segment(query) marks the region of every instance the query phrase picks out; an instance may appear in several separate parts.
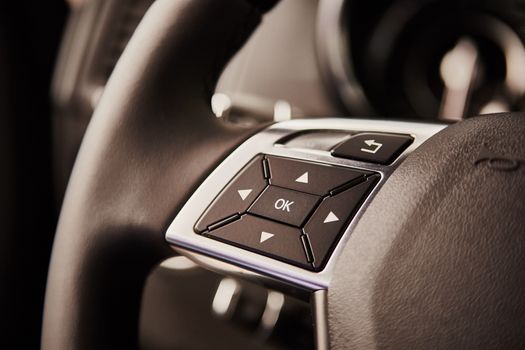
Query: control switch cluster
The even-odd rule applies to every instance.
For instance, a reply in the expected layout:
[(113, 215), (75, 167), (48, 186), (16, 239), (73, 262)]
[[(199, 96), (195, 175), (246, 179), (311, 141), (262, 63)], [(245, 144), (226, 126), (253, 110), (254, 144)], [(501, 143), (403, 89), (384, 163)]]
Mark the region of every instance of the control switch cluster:
[(318, 271), (322, 269), (349, 222), (365, 198), (379, 178), (378, 174), (361, 170), (280, 157), (259, 155), (248, 163), (222, 191), (208, 208), (195, 225), (195, 232), (208, 237), (311, 270)]

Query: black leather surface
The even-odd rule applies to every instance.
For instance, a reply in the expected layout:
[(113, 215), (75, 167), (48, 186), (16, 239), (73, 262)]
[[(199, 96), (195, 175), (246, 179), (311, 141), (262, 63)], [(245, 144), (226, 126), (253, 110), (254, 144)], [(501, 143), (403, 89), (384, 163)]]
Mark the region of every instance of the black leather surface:
[[(389, 179), (362, 217), (337, 264), (332, 286), (328, 295), (330, 342), (333, 349), (482, 349), (516, 349), (525, 347), (525, 116), (518, 114), (475, 118), (449, 127), (428, 141), (405, 160)], [(510, 167), (517, 158), (519, 165)]]
[(165, 229), (189, 196), (210, 171), (234, 148), (257, 130), (233, 128), (222, 123), (212, 116), (209, 106), (210, 97), (217, 78), (225, 63), (260, 21), (260, 10), (243, 0), (221, 1), (206, 0), (192, 1), (157, 0), (148, 12), (117, 65), (85, 136), (70, 181), (64, 202), (54, 245), (47, 288), (42, 343), (43, 349), (129, 349), (137, 346), (138, 311), (143, 283), (152, 266), (171, 253), (164, 239)]

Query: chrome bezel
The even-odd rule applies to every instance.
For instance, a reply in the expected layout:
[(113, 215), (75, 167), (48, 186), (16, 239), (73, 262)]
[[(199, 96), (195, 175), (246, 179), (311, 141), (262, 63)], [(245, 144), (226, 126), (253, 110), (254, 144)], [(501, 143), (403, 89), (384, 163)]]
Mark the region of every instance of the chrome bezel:
[[(199, 187), (180, 211), (167, 230), (166, 239), (176, 251), (203, 265), (222, 273), (240, 275), (276, 286), (297, 288), (309, 292), (328, 289), (336, 261), (363, 213), (375, 195), (390, 175), (406, 156), (433, 135), (443, 129), (447, 125), (373, 120), (349, 119), (333, 119), (292, 120), (274, 124), (247, 140), (226, 158)], [(362, 205), (345, 230), (323, 270), (315, 272), (291, 265), (244, 249), (202, 236), (194, 232), (194, 225), (202, 214), (218, 194), (231, 180), (252, 158), (261, 153), (376, 172), (381, 175), (380, 180), (364, 201)], [(287, 148), (277, 143), (281, 139), (297, 132), (311, 130), (342, 130), (350, 133), (365, 132), (379, 132), (408, 134), (414, 137), (414, 142), (390, 165), (381, 165), (334, 157), (329, 152), (310, 149)]]

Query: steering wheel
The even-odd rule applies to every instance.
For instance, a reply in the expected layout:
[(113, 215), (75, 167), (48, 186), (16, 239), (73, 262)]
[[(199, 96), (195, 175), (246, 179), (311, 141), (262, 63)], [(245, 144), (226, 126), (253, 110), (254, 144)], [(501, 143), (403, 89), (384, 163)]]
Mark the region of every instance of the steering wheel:
[[(310, 299), (316, 315), (317, 348), (525, 348), (525, 121), (520, 113), (478, 117), (451, 126), (371, 120), (334, 119), (284, 122), (269, 126), (245, 127), (227, 124), (213, 115), (208, 102), (223, 66), (255, 29), (265, 11), (272, 7), (272, 1), (244, 0), (219, 1), (157, 0), (150, 8), (119, 61), (88, 127), (67, 189), (54, 244), (46, 292), (42, 345), (44, 349), (138, 348), (138, 320), (142, 288), (150, 270), (177, 250), (206, 265), (257, 280)], [(316, 242), (308, 228), (296, 229), (287, 236), (270, 231), (251, 241), (236, 241), (223, 229), (238, 222), (266, 221), (260, 215), (241, 213), (227, 219), (216, 232), (211, 224), (198, 231), (197, 220), (239, 171), (245, 168), (252, 159), (262, 165), (264, 176), (271, 184), (260, 198), (279, 187), (277, 163), (287, 160), (329, 171), (319, 178), (334, 180), (345, 170), (346, 184), (326, 192), (322, 202), (368, 183), (361, 200), (347, 199), (338, 205), (352, 217), (323, 260), (317, 263)], [(321, 134), (327, 130), (358, 134), (328, 151), (286, 147), (290, 135)], [(364, 135), (372, 159), (345, 159), (351, 144)], [(281, 258), (280, 251), (306, 239), (306, 253)], [(396, 138), (403, 138), (403, 149), (396, 148), (388, 159), (373, 159)], [(252, 247), (281, 238), (293, 242), (289, 245), (273, 245), (268, 255)], [(271, 202), (280, 215), (288, 213), (295, 200)], [(292, 187), (314, 182), (314, 171), (296, 178)], [(324, 222), (345, 221), (332, 212)], [(295, 190), (297, 199), (315, 195)], [(278, 169), (293, 169), (291, 162)], [(292, 240), (295, 231), (302, 240)]]

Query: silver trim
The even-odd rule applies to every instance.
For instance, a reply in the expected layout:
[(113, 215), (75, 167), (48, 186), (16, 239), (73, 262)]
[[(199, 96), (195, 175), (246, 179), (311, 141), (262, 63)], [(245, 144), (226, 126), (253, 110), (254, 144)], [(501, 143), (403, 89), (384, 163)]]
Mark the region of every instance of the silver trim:
[[(328, 289), (336, 260), (341, 253), (351, 233), (371, 200), (392, 172), (406, 156), (430, 137), (447, 126), (446, 125), (355, 119), (333, 119), (292, 120), (275, 124), (250, 138), (240, 146), (217, 167), (195, 192), (178, 214), (167, 230), (166, 239), (176, 251), (205, 266), (223, 273), (237, 275), (269, 284), (273, 288), (292, 288), (298, 291), (310, 292), (323, 289)], [(242, 168), (254, 157), (261, 153), (373, 171), (381, 174), (381, 178), (348, 226), (324, 269), (319, 272), (310, 271), (246, 250), (196, 234), (193, 228), (200, 216), (219, 193)], [(409, 134), (414, 137), (414, 141), (392, 165), (386, 166), (339, 158), (332, 157), (330, 152), (306, 149), (287, 148), (276, 144), (278, 140), (293, 133), (307, 130), (340, 130), (352, 133), (365, 131)]]
[(327, 306), (327, 290), (319, 290), (311, 294), (311, 304), (313, 316), (314, 325), (315, 347), (316, 350), (327, 350), (330, 348), (329, 343), (328, 317)]

